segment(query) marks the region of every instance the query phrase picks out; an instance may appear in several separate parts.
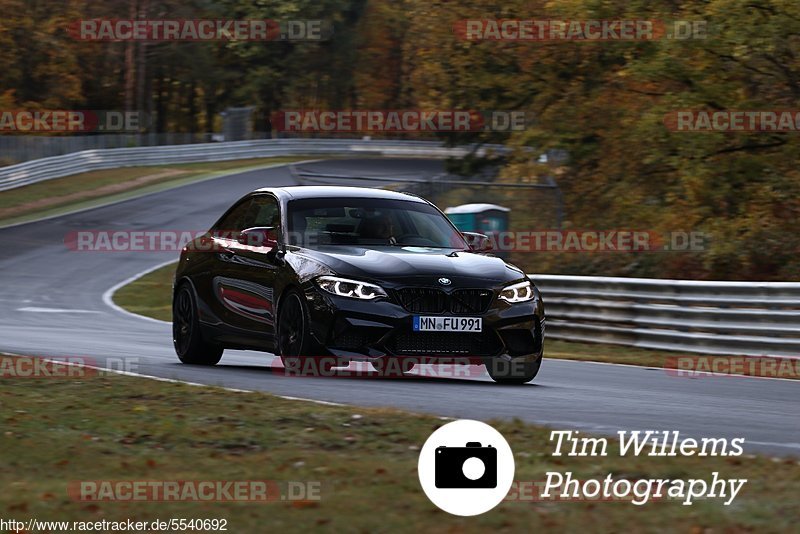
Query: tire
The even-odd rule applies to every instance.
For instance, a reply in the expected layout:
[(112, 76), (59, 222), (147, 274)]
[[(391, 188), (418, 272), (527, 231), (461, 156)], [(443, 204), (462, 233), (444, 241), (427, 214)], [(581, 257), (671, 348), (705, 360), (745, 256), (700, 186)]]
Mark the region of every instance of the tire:
[(197, 304), (192, 287), (187, 283), (183, 283), (178, 287), (173, 300), (173, 342), (176, 353), (181, 362), (186, 364), (214, 366), (220, 361), (224, 350), (221, 345), (204, 341), (197, 311)]
[(316, 375), (327, 373), (333, 368), (333, 362), (323, 357), (318, 345), (311, 338), (309, 332), (309, 315), (301, 293), (297, 290), (291, 288), (284, 296), (280, 303), (277, 328), (277, 351), (286, 370), (296, 374)]
[(514, 362), (516, 361), (509, 362), (498, 360), (494, 360), (489, 364), (486, 365), (487, 371), (491, 378), (496, 382), (500, 384), (513, 385), (520, 385), (531, 381), (536, 377), (540, 369), (543, 357), (539, 356), (535, 362)]
[(380, 377), (400, 377), (411, 371), (415, 366), (414, 360), (405, 358), (388, 357), (377, 358), (370, 361), (371, 364)]

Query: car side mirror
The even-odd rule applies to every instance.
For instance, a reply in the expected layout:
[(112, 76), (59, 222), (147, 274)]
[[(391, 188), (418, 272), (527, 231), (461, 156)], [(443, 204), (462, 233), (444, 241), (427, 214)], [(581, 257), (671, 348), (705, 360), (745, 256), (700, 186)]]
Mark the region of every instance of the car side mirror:
[(487, 235), (475, 232), (462, 232), (462, 235), (473, 252), (488, 252), (494, 250), (491, 241)]
[(278, 246), (278, 230), (274, 227), (253, 227), (241, 231), (236, 239), (240, 244), (252, 247), (274, 248)]

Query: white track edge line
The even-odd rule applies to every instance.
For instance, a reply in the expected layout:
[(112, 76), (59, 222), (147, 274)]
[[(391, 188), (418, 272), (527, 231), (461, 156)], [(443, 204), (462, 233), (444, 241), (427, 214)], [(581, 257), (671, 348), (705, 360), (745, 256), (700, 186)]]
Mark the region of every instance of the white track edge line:
[(123, 287), (163, 267), (177, 262), (177, 259), (171, 259), (171, 260), (152, 266), (121, 281), (106, 290), (102, 295), (102, 299), (105, 305), (116, 311), (126, 315), (140, 319), (163, 324), (165, 323), (169, 324), (169, 321), (165, 321), (134, 313), (114, 303), (113, 297), (116, 292)]
[[(290, 396), (278, 395), (267, 392), (240, 389), (213, 385), (142, 374), (126, 371), (116, 370), (72, 362), (67, 362), (51, 358), (42, 358), (46, 361), (63, 365), (82, 367), (124, 376), (128, 376), (147, 379), (169, 383), (177, 383), (195, 387), (210, 388), (214, 388), (237, 393), (258, 393), (271, 395), (284, 400), (300, 401), (329, 406), (354, 408), (358, 408), (359, 406), (306, 398)], [(786, 448), (800, 448), (800, 444), (796, 443), (764, 442), (756, 441), (750, 441), (754, 443), (768, 445)], [(449, 421), (456, 420), (456, 418), (445, 416), (435, 416), (440, 420)], [(604, 363), (602, 362), (591, 362), (594, 363)], [(11, 357), (21, 357), (12, 355)]]
[(43, 358), (43, 360), (56, 364), (86, 368), (118, 375), (134, 377), (170, 383), (177, 383), (187, 385), (194, 387), (213, 388), (221, 389), (227, 391), (241, 393), (258, 393), (271, 395), (286, 400), (301, 401), (324, 405), (340, 407), (351, 407), (356, 408), (356, 406), (328, 401), (298, 397), (278, 395), (268, 392), (227, 387), (188, 381), (177, 379), (142, 374), (129, 371), (118, 370), (66, 361), (56, 359), (52, 358)]
[[(647, 370), (685, 372), (692, 373), (692, 370), (685, 370), (671, 369), (662, 367), (644, 366), (630, 364), (585, 360), (558, 358), (552, 358), (548, 357), (546, 360), (563, 362), (580, 363), (585, 363), (597, 365), (603, 365), (634, 368)], [(744, 378), (751, 379), (774, 380), (786, 381), (800, 383), (800, 380), (791, 378), (756, 376), (733, 374), (720, 374), (710, 376), (710, 378)], [(723, 355), (713, 355), (698, 353), (687, 353), (686, 356), (691, 356), (726, 357)], [(709, 376), (703, 376), (696, 378), (689, 376), (684, 377), (677, 377), (675, 378), (695, 379), (709, 378)], [(758, 356), (743, 356), (746, 358), (761, 358)], [(622, 348), (627, 347), (624, 345), (613, 345)], [(698, 371), (694, 373), (702, 374), (704, 372)]]

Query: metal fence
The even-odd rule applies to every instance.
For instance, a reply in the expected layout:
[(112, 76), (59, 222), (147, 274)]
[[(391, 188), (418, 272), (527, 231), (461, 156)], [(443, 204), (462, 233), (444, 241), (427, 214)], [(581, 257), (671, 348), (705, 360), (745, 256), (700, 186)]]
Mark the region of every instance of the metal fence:
[[(489, 176), (462, 177), (446, 173), (405, 175), (397, 172), (388, 172), (380, 176), (373, 174), (361, 176), (325, 173), (300, 165), (291, 165), (290, 170), (297, 183), (309, 185), (320, 184), (335, 184), (379, 187), (413, 193), (427, 199), (444, 208), (460, 199), (464, 202), (496, 203), (507, 207), (513, 212), (512, 218), (519, 227), (535, 227), (561, 228), (564, 217), (564, 206), (561, 190), (554, 180), (548, 179), (543, 183), (496, 181)], [(521, 267), (525, 263), (518, 263)]]
[(88, 150), (36, 160), (0, 168), (0, 191), (83, 172), (122, 167), (202, 162), (298, 155), (327, 155), (331, 154), (365, 156), (384, 156), (461, 157), (474, 151), (478, 155), (484, 155), (488, 150), (503, 151), (504, 147), (494, 146), (476, 147), (472, 146), (446, 147), (436, 141), (405, 141), (358, 139), (264, 139), (236, 142), (196, 144), (177, 146), (162, 146)]
[(547, 337), (575, 341), (586, 341), (619, 344), (648, 348), (713, 354), (800, 357), (800, 283), (776, 282), (714, 282), (649, 279), (547, 275), (532, 275), (533, 279), (542, 292), (547, 316)]

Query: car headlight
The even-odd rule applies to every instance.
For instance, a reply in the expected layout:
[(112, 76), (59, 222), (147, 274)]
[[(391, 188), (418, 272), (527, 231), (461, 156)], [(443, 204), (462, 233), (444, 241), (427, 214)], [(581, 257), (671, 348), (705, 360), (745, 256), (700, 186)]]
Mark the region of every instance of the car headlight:
[(386, 292), (379, 286), (370, 283), (354, 280), (331, 276), (323, 276), (316, 279), (317, 285), (322, 289), (334, 295), (365, 300), (372, 300), (378, 298), (387, 296)]
[(530, 301), (534, 298), (534, 289), (532, 283), (529, 281), (524, 281), (505, 287), (497, 297), (510, 303), (518, 303)]

